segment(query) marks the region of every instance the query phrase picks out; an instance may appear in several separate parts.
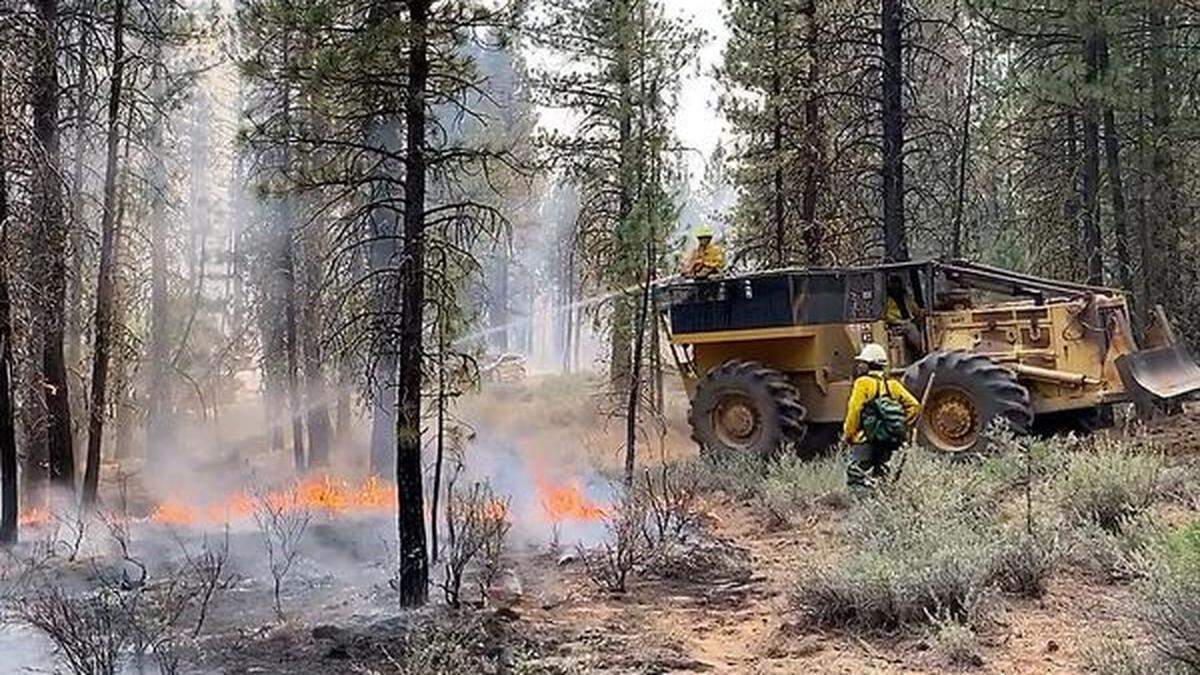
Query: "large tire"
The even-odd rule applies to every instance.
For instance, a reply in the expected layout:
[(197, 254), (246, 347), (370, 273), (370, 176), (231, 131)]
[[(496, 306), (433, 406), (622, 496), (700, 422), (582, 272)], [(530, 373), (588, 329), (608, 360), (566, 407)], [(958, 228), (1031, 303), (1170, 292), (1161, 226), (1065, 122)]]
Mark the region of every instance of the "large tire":
[(1033, 421), (1029, 392), (1017, 379), (1013, 372), (999, 365), (988, 357), (964, 351), (933, 352), (909, 367), (904, 376), (905, 386), (918, 398), (925, 396), (928, 383), (933, 379), (918, 428), (918, 437), (922, 444), (933, 450), (955, 456), (967, 456), (985, 452), (988, 444), (987, 432), (992, 423), (1002, 423), (1015, 433), (1023, 434), (1029, 431)]
[(715, 453), (747, 453), (768, 455), (786, 444), (798, 442), (804, 438), (806, 410), (800, 402), (797, 388), (781, 373), (758, 362), (733, 360), (713, 369), (699, 381), (688, 416), (693, 438), (704, 451)]

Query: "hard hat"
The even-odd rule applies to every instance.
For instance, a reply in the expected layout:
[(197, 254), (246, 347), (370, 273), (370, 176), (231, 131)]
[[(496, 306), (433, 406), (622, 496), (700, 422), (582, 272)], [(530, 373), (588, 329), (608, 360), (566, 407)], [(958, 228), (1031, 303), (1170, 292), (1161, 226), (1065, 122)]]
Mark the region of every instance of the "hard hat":
[(710, 224), (700, 224), (694, 228), (693, 234), (697, 239), (702, 238), (712, 238), (714, 235), (714, 231)]
[(874, 365), (886, 366), (888, 359), (887, 353), (883, 347), (876, 343), (865, 343), (856, 360)]

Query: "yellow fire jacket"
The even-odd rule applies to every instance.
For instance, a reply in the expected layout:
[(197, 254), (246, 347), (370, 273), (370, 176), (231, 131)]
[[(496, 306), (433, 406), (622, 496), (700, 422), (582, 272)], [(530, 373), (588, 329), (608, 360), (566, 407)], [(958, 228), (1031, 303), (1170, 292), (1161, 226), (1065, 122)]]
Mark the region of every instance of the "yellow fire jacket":
[(723, 250), (719, 245), (710, 242), (707, 246), (698, 246), (687, 255), (684, 261), (681, 272), (684, 277), (701, 278), (721, 273), (724, 269), (725, 259)]
[[(843, 438), (849, 443), (862, 443), (865, 439), (860, 426), (862, 409), (866, 402), (874, 398), (880, 391), (883, 381), (881, 372), (872, 372), (867, 375), (858, 377), (854, 382), (843, 427)], [(899, 379), (887, 377), (887, 393), (899, 402), (904, 409), (906, 421), (910, 428), (916, 423), (921, 411), (921, 404), (907, 389)]]

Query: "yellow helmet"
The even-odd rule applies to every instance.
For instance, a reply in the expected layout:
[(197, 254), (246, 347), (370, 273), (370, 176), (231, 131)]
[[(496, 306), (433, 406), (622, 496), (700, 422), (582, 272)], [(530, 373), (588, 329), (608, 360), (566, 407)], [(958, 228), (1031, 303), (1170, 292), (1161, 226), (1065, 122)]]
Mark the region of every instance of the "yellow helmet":
[(884, 367), (888, 364), (888, 356), (885, 349), (880, 345), (876, 343), (865, 343), (856, 360), (869, 364)]
[(707, 224), (701, 224), (696, 226), (693, 232), (693, 236), (698, 239), (703, 238), (712, 238), (714, 235), (714, 231), (711, 225)]

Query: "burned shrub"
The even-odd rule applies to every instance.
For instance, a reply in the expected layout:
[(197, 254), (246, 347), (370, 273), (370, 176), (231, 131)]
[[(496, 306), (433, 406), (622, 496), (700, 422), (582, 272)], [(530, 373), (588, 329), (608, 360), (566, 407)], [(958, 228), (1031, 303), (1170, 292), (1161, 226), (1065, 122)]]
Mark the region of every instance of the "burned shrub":
[(607, 511), (603, 519), (606, 535), (603, 541), (592, 547), (578, 546), (578, 554), (588, 577), (599, 588), (612, 593), (625, 593), (630, 575), (637, 569), (646, 566), (662, 549), (654, 545), (646, 535), (646, 527), (648, 512), (645, 500), (634, 490), (622, 494)]
[(469, 573), (474, 573), (482, 597), (499, 576), (507, 535), (511, 527), (508, 501), (497, 497), (487, 483), (474, 483), (467, 492), (456, 492), (452, 482), (448, 486), (445, 512), (446, 532), (444, 556), (444, 574), (440, 584), (447, 602), (454, 608), (460, 605), (462, 586)]
[(133, 635), (121, 594), (106, 590), (96, 593), (76, 596), (67, 594), (63, 589), (55, 585), (44, 585), (21, 599), (17, 606), (18, 617), (21, 621), (44, 634), (55, 646), (60, 656), (74, 675), (114, 675), (119, 671), (126, 648), (130, 645)]
[(268, 566), (273, 582), (273, 599), (275, 612), (279, 620), (285, 618), (281, 602), (283, 584), (300, 554), (300, 548), (312, 516), (311, 511), (294, 497), (279, 499), (263, 493), (254, 497), (254, 518), (262, 537), (262, 541), (268, 560)]

